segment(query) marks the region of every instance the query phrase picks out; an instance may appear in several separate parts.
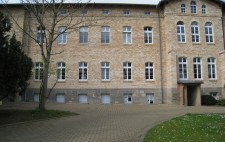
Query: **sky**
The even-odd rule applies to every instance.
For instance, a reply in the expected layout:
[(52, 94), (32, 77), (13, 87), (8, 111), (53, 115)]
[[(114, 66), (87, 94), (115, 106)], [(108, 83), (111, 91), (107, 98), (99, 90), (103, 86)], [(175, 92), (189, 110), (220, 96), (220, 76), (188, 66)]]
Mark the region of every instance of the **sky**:
[[(100, 3), (122, 3), (127, 4), (125, 3), (134, 4), (159, 4), (157, 3), (161, 0), (91, 0), (91, 2)], [(8, 0), (9, 2), (7, 3), (19, 3), (20, 0)], [(78, 0), (68, 0), (72, 2), (76, 1)], [(0, 3), (2, 3), (1, 0), (0, 1)], [(2, 0), (4, 1), (6, 0)]]
[[(151, 4), (155, 5), (159, 3), (160, 0), (91, 0), (91, 2), (100, 3), (114, 3), (129, 4)], [(6, 0), (8, 1), (10, 1), (7, 3), (19, 3), (20, 0)], [(78, 0), (67, 0), (73, 2)], [(0, 3), (2, 3), (1, 0), (0, 1)], [(224, 1), (225, 3), (225, 0), (221, 0)], [(5, 0), (2, 0), (4, 1), (5, 1)]]

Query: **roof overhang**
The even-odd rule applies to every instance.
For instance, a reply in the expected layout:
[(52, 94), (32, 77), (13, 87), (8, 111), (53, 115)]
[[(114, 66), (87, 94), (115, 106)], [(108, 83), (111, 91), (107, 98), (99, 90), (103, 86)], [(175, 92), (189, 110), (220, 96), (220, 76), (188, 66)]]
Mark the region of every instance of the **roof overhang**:
[(178, 84), (182, 84), (191, 85), (199, 84), (203, 84), (204, 82), (200, 80), (181, 80), (177, 81)]

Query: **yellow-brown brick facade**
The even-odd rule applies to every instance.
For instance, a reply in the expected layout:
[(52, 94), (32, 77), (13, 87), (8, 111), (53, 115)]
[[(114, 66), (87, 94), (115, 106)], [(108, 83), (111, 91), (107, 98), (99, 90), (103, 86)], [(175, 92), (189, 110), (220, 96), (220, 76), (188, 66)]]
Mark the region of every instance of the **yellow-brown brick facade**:
[[(196, 13), (191, 13), (191, 1), (187, 0), (172, 0), (168, 2), (163, 2), (159, 5), (107, 5), (97, 4), (94, 8), (89, 10), (87, 14), (94, 14), (94, 16), (103, 17), (105, 19), (99, 22), (100, 26), (88, 27), (88, 44), (79, 44), (79, 31), (67, 33), (67, 40), (66, 44), (59, 45), (56, 40), (54, 47), (54, 51), (64, 51), (60, 54), (52, 56), (51, 69), (51, 74), (49, 78), (49, 88), (56, 82), (56, 68), (58, 62), (64, 62), (66, 70), (66, 80), (58, 82), (49, 97), (47, 101), (71, 103), (102, 103), (103, 99), (107, 96), (106, 102), (111, 104), (120, 103), (146, 104), (152, 102), (148, 100), (153, 100), (154, 105), (164, 103), (169, 104), (192, 105), (201, 105), (201, 95), (214, 95), (220, 98), (224, 98), (224, 69), (225, 65), (224, 60), (224, 42), (223, 31), (224, 27), (223, 22), (222, 6), (218, 3), (210, 0), (195, 0), (196, 8)], [(37, 44), (25, 35), (23, 35), (23, 43), (26, 48), (24, 49), (34, 62), (42, 62), (39, 48)], [(30, 85), (25, 94), (24, 100), (29, 101), (35, 101), (35, 95), (39, 93), (40, 81), (35, 80), (34, 76), (29, 80)], [(110, 27), (110, 44), (101, 44), (101, 27), (106, 26)], [(106, 81), (101, 79), (101, 62), (109, 62), (110, 79)], [(83, 81), (79, 80), (79, 62), (87, 62), (87, 80)], [(129, 26), (131, 30), (131, 44), (123, 44), (123, 27)], [(177, 36), (177, 24), (179, 21), (183, 23), (185, 36), (185, 41), (180, 43)], [(153, 37), (151, 44), (144, 44), (144, 27), (151, 27)], [(131, 63), (131, 80), (124, 80), (123, 75), (123, 66), (125, 62)], [(192, 41), (192, 35), (191, 24), (197, 21), (199, 42), (196, 43)], [(206, 42), (206, 35), (205, 27), (206, 23), (211, 23), (212, 29), (213, 42), (210, 43)], [(153, 66), (153, 79), (146, 80), (145, 63), (151, 63)], [(24, 15), (24, 25), (30, 24), (32, 28), (36, 28), (37, 24), (33, 18)], [(215, 67), (215, 76), (209, 78), (209, 62), (212, 57)], [(194, 58), (200, 59), (198, 68), (200, 72), (200, 77), (196, 78), (195, 74), (196, 70), (194, 66)], [(186, 69), (186, 73), (182, 72), (179, 62), (181, 57), (185, 59)], [(102, 15), (102, 9), (107, 9), (110, 13), (106, 16)], [(181, 13), (181, 4), (185, 5), (185, 13)], [(206, 6), (206, 13), (202, 13), (202, 5)], [(122, 10), (129, 10), (129, 15), (124, 15)], [(182, 73), (187, 75), (183, 78), (179, 77)], [(151, 11), (149, 16), (146, 12)], [(210, 70), (214, 70), (212, 66)]]

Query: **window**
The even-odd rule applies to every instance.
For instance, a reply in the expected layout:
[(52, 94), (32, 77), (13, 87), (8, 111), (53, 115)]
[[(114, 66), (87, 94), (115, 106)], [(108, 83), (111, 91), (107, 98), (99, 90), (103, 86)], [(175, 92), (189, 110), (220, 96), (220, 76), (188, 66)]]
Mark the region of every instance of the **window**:
[(213, 57), (209, 58), (208, 58), (207, 62), (208, 60), (208, 78), (211, 79), (216, 79), (216, 63), (215, 58), (211, 58)]
[(202, 78), (201, 75), (202, 77), (201, 72), (201, 59), (198, 57), (194, 58), (193, 59), (193, 63), (194, 75), (194, 79), (201, 79)]
[(131, 80), (131, 74), (132, 70), (131, 63), (130, 62), (126, 62), (124, 63), (123, 64), (123, 79), (126, 80)]
[(149, 62), (148, 62), (146, 63), (145, 64), (145, 79), (148, 80), (153, 80), (154, 78), (154, 72), (153, 63)]
[(65, 44), (67, 41), (67, 32), (64, 30), (67, 28), (63, 27), (59, 27), (58, 30), (58, 44)]
[(87, 80), (87, 74), (88, 76), (87, 71), (88, 70), (87, 63), (85, 62), (80, 62), (79, 65), (79, 80)]
[(191, 27), (192, 38), (192, 42), (197, 43), (199, 42), (199, 30), (198, 23), (196, 22), (192, 22)]
[(66, 75), (65, 77), (66, 71), (66, 64), (64, 62), (60, 62), (58, 63), (57, 64), (57, 80), (60, 81), (65, 81), (65, 79)]
[(123, 43), (126, 44), (131, 44), (131, 27), (130, 26), (126, 26), (124, 27), (123, 28)]
[(109, 13), (109, 11), (105, 9), (103, 10), (102, 11), (103, 16), (104, 15), (108, 15)]
[(184, 23), (180, 21), (177, 23), (177, 39), (179, 43), (184, 43), (185, 41), (185, 30)]
[(144, 12), (145, 16), (150, 16), (151, 12), (150, 14), (150, 11), (146, 11)]
[(185, 4), (181, 4), (181, 13), (185, 13), (186, 12), (186, 8)]
[(6, 28), (12, 27), (10, 26), (12, 25), (9, 19), (4, 19), (3, 22), (3, 27)]
[(128, 16), (130, 13), (130, 11), (128, 10), (123, 10), (123, 14), (126, 16)]
[(80, 27), (79, 38), (79, 42), (82, 44), (87, 44), (88, 42), (88, 27)]
[(213, 39), (213, 31), (212, 24), (209, 22), (208, 21), (205, 25), (205, 30), (206, 42), (209, 43), (213, 43), (214, 42)]
[(106, 26), (105, 26), (101, 28), (101, 43), (105, 44), (110, 42), (110, 27)]
[(218, 92), (210, 92), (210, 95), (216, 99), (214, 100), (219, 100), (219, 97)]
[(186, 58), (182, 57), (180, 57), (179, 60), (179, 79), (187, 79), (187, 63)]
[(36, 62), (35, 65), (35, 80), (42, 80), (43, 78), (43, 63), (39, 62)]
[(153, 104), (154, 102), (154, 93), (146, 93), (146, 100), (148, 104)]
[(202, 5), (202, 14), (206, 14), (206, 6), (204, 5)]
[(84, 9), (82, 10), (81, 11), (82, 16), (83, 15), (87, 15), (87, 11), (88, 10)]
[(109, 62), (102, 62), (101, 65), (101, 79), (104, 80), (110, 80), (110, 69)]
[(59, 9), (58, 15), (63, 16), (67, 15), (68, 13), (68, 11), (64, 9), (60, 10)]
[(196, 2), (195, 1), (191, 1), (191, 13), (196, 14), (197, 12)]
[(132, 94), (130, 93), (125, 93), (124, 96), (124, 104), (132, 104)]
[(152, 28), (150, 27), (144, 27), (144, 43), (148, 44), (151, 43), (152, 43), (152, 38), (153, 40), (152, 35)]
[(41, 26), (37, 27), (37, 32), (36, 39), (36, 43), (40, 44), (44, 43), (45, 35), (45, 28), (43, 27), (39, 27)]

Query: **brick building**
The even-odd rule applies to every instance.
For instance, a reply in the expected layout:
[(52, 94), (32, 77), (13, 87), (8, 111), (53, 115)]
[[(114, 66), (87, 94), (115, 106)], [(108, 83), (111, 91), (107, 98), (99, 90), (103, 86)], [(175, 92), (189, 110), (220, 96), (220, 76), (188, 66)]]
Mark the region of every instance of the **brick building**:
[[(49, 96), (48, 101), (63, 103), (75, 103), (132, 104), (160, 104), (201, 105), (201, 95), (212, 95), (217, 98), (225, 98), (224, 89), (224, 69), (225, 65), (224, 54), (224, 15), (222, 11), (223, 3), (215, 0), (163, 0), (158, 4), (117, 4), (107, 4), (101, 3), (95, 4), (94, 8), (83, 11), (86, 16), (104, 17), (99, 26), (88, 27), (84, 25), (80, 25), (80, 29), (74, 32), (62, 34), (54, 44), (55, 51), (63, 51), (62, 53), (52, 56), (51, 69), (51, 74), (49, 78), (49, 87), (53, 86), (54, 82), (58, 82)], [(34, 64), (33, 77), (29, 80), (30, 85), (24, 97), (24, 101), (38, 101), (41, 73), (43, 65), (38, 45), (32, 40), (15, 28), (16, 33), (25, 46), (24, 50), (33, 60)], [(11, 5), (10, 8), (14, 10), (20, 24), (24, 26), (28, 24), (35, 29), (37, 28), (34, 18), (26, 16), (26, 12), (19, 5)], [(63, 26), (59, 25), (58, 31), (63, 30)], [(39, 34), (37, 29), (37, 39)]]

